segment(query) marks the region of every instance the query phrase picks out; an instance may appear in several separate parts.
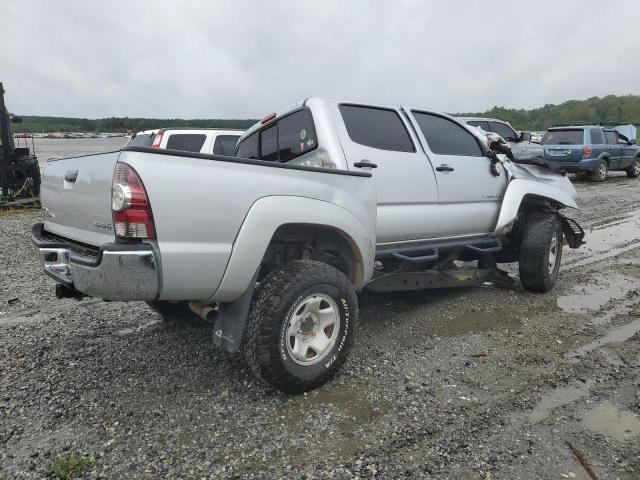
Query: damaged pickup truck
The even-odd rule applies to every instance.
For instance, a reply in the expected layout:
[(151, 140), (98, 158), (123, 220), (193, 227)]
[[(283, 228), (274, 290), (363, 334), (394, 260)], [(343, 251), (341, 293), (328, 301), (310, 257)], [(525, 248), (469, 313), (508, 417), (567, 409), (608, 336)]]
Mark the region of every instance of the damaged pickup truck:
[(185, 318), (198, 315), (212, 323), (214, 342), (229, 351), (241, 351), (255, 374), (281, 391), (304, 392), (324, 384), (336, 374), (354, 342), (358, 317), (357, 291), (385, 292), (474, 285), (510, 279), (496, 267), (498, 263), (519, 262), (520, 282), (529, 291), (548, 292), (557, 281), (564, 241), (574, 248), (582, 244), (583, 231), (558, 211), (576, 207), (574, 188), (566, 177), (540, 165), (520, 165), (491, 150), (484, 141), (451, 117), (411, 107), (387, 107), (311, 98), (265, 117), (241, 137), (234, 157), (135, 147), (116, 152), (48, 161), (40, 191), (45, 223), (34, 225), (32, 239), (38, 248), (45, 272), (57, 282), (57, 297), (93, 296), (107, 300), (145, 301), (162, 315)]

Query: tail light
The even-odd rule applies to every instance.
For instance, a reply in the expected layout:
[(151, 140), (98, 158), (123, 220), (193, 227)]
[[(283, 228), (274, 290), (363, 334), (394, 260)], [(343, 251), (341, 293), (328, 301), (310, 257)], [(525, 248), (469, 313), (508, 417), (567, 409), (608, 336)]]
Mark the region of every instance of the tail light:
[(163, 132), (160, 132), (155, 135), (151, 148), (155, 149), (159, 149), (162, 141), (163, 136)]
[(582, 157), (584, 158), (588, 158), (591, 156), (592, 152), (591, 148), (587, 147), (584, 147), (582, 150)]
[(112, 215), (116, 236), (122, 238), (152, 239), (157, 238), (151, 209), (144, 186), (137, 173), (132, 167), (125, 163), (118, 162), (113, 175), (112, 186)]

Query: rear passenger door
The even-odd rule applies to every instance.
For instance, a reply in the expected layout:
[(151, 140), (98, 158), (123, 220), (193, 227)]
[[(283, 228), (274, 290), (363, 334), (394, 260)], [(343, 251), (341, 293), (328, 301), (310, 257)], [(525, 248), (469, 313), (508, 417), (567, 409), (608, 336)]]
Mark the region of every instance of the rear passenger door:
[(445, 236), (463, 236), (490, 233), (495, 228), (502, 200), (507, 184), (507, 175), (501, 165), (497, 165), (500, 176), (494, 176), (491, 172), (491, 160), (484, 155), (476, 137), (460, 124), (446, 117), (434, 113), (412, 110), (412, 115), (430, 160), (435, 168), (439, 194), (439, 211), (437, 219)]
[(620, 168), (621, 152), (621, 147), (618, 140), (617, 132), (613, 131), (605, 131), (606, 140), (607, 144), (607, 148), (609, 155), (609, 169), (612, 170)]
[(336, 104), (331, 106), (340, 141), (351, 170), (359, 170), (354, 164), (366, 160), (378, 166), (371, 171), (376, 183), (378, 208), (376, 233), (378, 243), (402, 242), (408, 240), (427, 239), (436, 238), (439, 234), (439, 226), (436, 216), (438, 204), (438, 193), (434, 172), (424, 152), (420, 150), (416, 135), (403, 112), (396, 109), (350, 104)]

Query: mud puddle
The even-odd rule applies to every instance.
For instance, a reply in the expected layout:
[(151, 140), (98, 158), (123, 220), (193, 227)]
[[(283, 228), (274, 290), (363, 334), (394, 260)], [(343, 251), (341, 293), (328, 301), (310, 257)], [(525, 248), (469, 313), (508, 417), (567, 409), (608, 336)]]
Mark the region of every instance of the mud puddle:
[[(357, 433), (358, 430), (388, 412), (388, 406), (382, 403), (376, 405), (367, 398), (361, 391), (327, 388), (308, 395), (294, 398), (291, 402), (284, 421), (290, 431), (306, 430), (309, 422), (312, 426), (317, 422), (318, 414), (331, 418), (331, 422), (335, 427), (334, 439), (330, 441), (324, 441), (317, 451), (313, 452), (314, 455), (332, 454), (340, 458), (348, 458), (352, 456), (363, 447), (364, 441)], [(305, 462), (309, 460), (309, 452), (294, 448), (289, 452), (293, 460), (303, 458)]]
[(638, 237), (638, 231), (640, 231), (640, 213), (635, 212), (623, 218), (616, 218), (609, 222), (593, 227), (586, 232), (585, 238), (586, 244), (580, 247), (580, 249), (572, 252), (571, 257), (577, 257), (576, 261), (572, 259), (562, 266), (564, 271), (593, 263), (619, 255), (629, 250), (640, 247), (640, 240)]
[(557, 298), (557, 306), (564, 311), (568, 313), (585, 313), (591, 311), (596, 311), (608, 304), (612, 300), (619, 300), (625, 298), (630, 291), (636, 289), (637, 279), (618, 275), (612, 275), (605, 278), (599, 279), (594, 283), (582, 285), (577, 292), (569, 295), (561, 296)]
[(640, 331), (640, 319), (637, 319), (626, 324), (611, 330), (604, 336), (599, 339), (582, 346), (571, 352), (566, 355), (567, 359), (573, 362), (577, 362), (583, 356), (588, 353), (605, 346), (626, 341)]
[(609, 401), (604, 401), (601, 405), (587, 412), (583, 419), (582, 424), (591, 431), (608, 436), (616, 440), (623, 441), (629, 438), (640, 434), (640, 418), (631, 412), (621, 410)]
[(451, 337), (484, 332), (488, 331), (509, 330), (514, 330), (518, 328), (522, 325), (522, 319), (519, 315), (509, 314), (503, 311), (488, 312), (484, 311), (464, 311), (450, 318), (436, 321), (431, 327), (429, 333), (435, 336), (442, 337)]
[(586, 395), (594, 382), (590, 380), (584, 383), (579, 383), (557, 388), (547, 393), (543, 397), (538, 403), (532, 412), (527, 415), (528, 422), (533, 425), (541, 422), (551, 416), (554, 410), (560, 407), (570, 404)]

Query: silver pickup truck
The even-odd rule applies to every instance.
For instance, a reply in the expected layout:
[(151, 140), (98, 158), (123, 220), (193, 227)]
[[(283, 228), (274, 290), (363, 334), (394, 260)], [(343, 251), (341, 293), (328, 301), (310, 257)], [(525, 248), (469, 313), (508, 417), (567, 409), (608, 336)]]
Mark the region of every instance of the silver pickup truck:
[(55, 279), (57, 297), (92, 296), (108, 300), (147, 301), (152, 308), (170, 318), (195, 316), (213, 323), (213, 340), (228, 351), (242, 351), (250, 367), (259, 377), (285, 392), (302, 392), (318, 387), (333, 377), (343, 363), (354, 340), (358, 316), (357, 292), (365, 288), (377, 292), (477, 285), (487, 281), (507, 281), (511, 278), (497, 268), (498, 263), (519, 262), (520, 280), (525, 289), (544, 292), (552, 288), (557, 280), (564, 240), (572, 247), (581, 245), (583, 234), (579, 226), (559, 213), (562, 208), (577, 208), (574, 189), (566, 177), (542, 165), (517, 164), (497, 154), (452, 117), (415, 108), (378, 106), (311, 98), (265, 117), (240, 138), (235, 157), (133, 147), (115, 152), (49, 161), (40, 191), (45, 223), (34, 225), (32, 236), (47, 274)]

